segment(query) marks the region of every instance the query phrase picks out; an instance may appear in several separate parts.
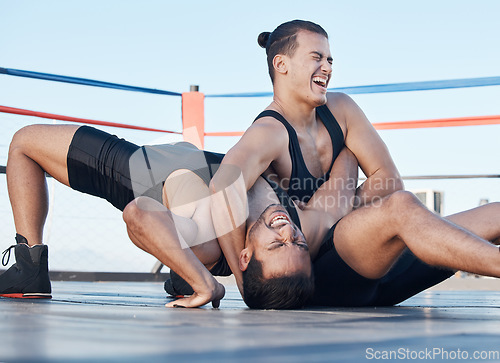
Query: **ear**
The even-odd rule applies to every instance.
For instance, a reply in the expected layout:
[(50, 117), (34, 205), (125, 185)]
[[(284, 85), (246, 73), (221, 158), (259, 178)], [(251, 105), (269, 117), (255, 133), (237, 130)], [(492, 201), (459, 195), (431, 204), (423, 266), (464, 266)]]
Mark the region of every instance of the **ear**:
[(277, 54), (273, 59), (273, 66), (276, 72), (283, 74), (286, 74), (287, 72), (287, 59), (285, 55)]
[(241, 251), (239, 261), (239, 267), (241, 271), (246, 271), (247, 268), (249, 263), (252, 256), (252, 255), (248, 248), (246, 248)]

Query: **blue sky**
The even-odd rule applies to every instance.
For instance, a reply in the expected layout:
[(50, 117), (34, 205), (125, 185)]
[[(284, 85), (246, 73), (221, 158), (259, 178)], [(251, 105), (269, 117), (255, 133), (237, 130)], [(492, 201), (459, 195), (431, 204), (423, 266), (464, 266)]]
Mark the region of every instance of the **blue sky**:
[[(0, 0), (0, 66), (4, 67), (65, 75), (182, 92), (197, 83), (205, 94), (240, 92), (271, 91), (264, 50), (258, 47), (256, 37), (262, 31), (271, 31), (282, 22), (297, 18), (311, 20), (322, 25), (329, 32), (335, 72), (330, 87), (476, 77), (500, 76), (500, 22), (500, 1), (425, 1), (414, 2), (392, 1), (326, 1), (314, 3), (302, 1), (193, 1), (189, 2), (171, 1), (15, 1)], [(180, 98), (71, 85), (0, 75), (0, 105), (74, 116), (175, 130), (181, 130)], [(498, 174), (500, 170), (498, 142), (500, 138), (500, 125), (380, 132), (403, 175), (444, 174)], [(500, 114), (500, 86), (468, 89), (353, 96), (372, 122)], [(207, 131), (244, 130), (258, 113), (271, 102), (270, 98), (253, 99), (207, 99), (205, 105)], [(480, 198), (500, 200), (499, 179), (490, 180), (442, 181), (407, 183), (409, 188), (434, 188), (445, 191), (445, 212), (450, 213), (476, 206)], [(25, 124), (49, 121), (9, 115), (0, 114), (4, 131), (0, 137), (0, 161), (4, 165), (8, 142), (13, 132)], [(140, 143), (167, 140), (154, 133), (111, 130)], [(224, 152), (235, 142), (235, 138), (207, 138), (205, 148)]]

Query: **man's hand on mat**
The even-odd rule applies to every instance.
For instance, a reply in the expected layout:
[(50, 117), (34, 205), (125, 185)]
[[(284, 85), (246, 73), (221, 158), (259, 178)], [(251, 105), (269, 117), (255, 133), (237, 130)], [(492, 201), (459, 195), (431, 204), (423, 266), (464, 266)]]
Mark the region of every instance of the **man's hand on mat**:
[(220, 300), (224, 297), (225, 293), (225, 289), (223, 285), (217, 282), (216, 282), (214, 287), (203, 292), (199, 292), (195, 291), (193, 295), (186, 297), (178, 299), (167, 304), (164, 306), (171, 308), (193, 308), (202, 306), (212, 301), (212, 307), (217, 309), (220, 305)]

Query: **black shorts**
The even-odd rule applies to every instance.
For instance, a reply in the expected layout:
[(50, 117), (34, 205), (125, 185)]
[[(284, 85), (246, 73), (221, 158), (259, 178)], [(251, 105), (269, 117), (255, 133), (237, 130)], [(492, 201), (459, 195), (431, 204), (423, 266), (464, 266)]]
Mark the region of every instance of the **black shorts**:
[[(207, 185), (221, 162), (223, 154), (200, 151), (185, 143), (173, 145), (162, 145), (147, 147), (141, 147), (118, 137), (88, 126), (82, 126), (75, 133), (69, 148), (67, 158), (67, 164), (69, 183), (71, 188), (81, 192), (103, 198), (122, 211), (128, 203), (140, 195), (146, 195), (162, 203), (161, 197), (164, 179), (173, 171), (179, 169), (190, 169), (204, 180)], [(220, 258), (216, 265), (211, 269), (211, 273), (216, 276), (228, 276), (232, 274), (223, 253)], [(150, 173), (153, 166), (154, 173)]]
[(215, 265), (210, 269), (211, 274), (214, 276), (228, 276), (232, 275), (232, 272), (223, 253), (221, 251), (221, 255), (219, 259)]
[(413, 255), (410, 251), (406, 250), (387, 274), (379, 279), (369, 279), (360, 275), (346, 264), (335, 250), (334, 238), (335, 224), (329, 231), (325, 237), (317, 256), (313, 262), (313, 268), (315, 279), (315, 292), (310, 305), (323, 306), (347, 306), (351, 307), (362, 306), (389, 306), (399, 303), (420, 292), (452, 276), (454, 272), (450, 270), (431, 266), (424, 263)]
[(118, 137), (88, 126), (82, 126), (76, 132), (70, 145), (67, 157), (67, 162), (69, 183), (72, 188), (84, 193), (104, 198), (117, 208), (123, 210), (127, 204), (135, 198), (141, 196), (148, 196), (162, 203), (162, 190), (165, 179), (174, 171), (180, 169), (188, 169), (195, 173), (208, 185), (213, 175), (218, 168), (224, 155), (197, 149), (194, 145), (184, 142), (172, 144), (141, 146), (136, 145)]
[(103, 198), (122, 211), (128, 203), (134, 199), (134, 194), (130, 178), (129, 159), (140, 147), (116, 136), (88, 126), (81, 126), (75, 133), (69, 148), (67, 158), (67, 164), (69, 183), (71, 188), (81, 192)]

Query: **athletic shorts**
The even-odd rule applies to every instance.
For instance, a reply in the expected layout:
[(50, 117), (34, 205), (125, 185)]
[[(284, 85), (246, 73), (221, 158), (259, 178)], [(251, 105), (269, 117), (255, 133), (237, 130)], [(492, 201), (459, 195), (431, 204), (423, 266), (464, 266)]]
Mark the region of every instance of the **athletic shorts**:
[(212, 177), (217, 170), (223, 158), (223, 154), (199, 150), (193, 145), (186, 142), (171, 144), (139, 146), (118, 137), (88, 126), (82, 126), (76, 132), (70, 145), (67, 157), (69, 183), (72, 188), (84, 193), (104, 198), (117, 208), (123, 210), (128, 203), (139, 196), (148, 196), (162, 203), (162, 191), (165, 180), (173, 172), (180, 169), (187, 169), (196, 174), (208, 185)]
[(81, 192), (103, 198), (122, 211), (128, 203), (134, 199), (134, 194), (130, 178), (129, 159), (140, 147), (116, 136), (88, 126), (81, 126), (76, 132), (70, 145), (67, 157), (67, 164), (69, 183), (71, 188)]
[(210, 271), (213, 276), (228, 276), (232, 275), (232, 272), (223, 253), (221, 251), (221, 255), (218, 261), (210, 270)]
[(339, 255), (335, 248), (334, 239), (335, 224), (326, 235), (318, 253), (313, 263), (313, 268), (315, 279), (315, 292), (310, 305), (319, 306), (342, 306), (346, 307), (373, 306), (389, 306), (397, 304), (422, 291), (452, 276), (454, 271), (428, 265), (417, 258), (407, 249), (387, 274), (379, 279), (369, 279), (360, 275), (346, 264)]
[[(204, 180), (207, 185), (218, 167), (224, 155), (205, 151), (201, 151), (192, 145), (184, 142), (179, 143), (153, 146), (139, 146), (97, 129), (87, 126), (82, 126), (75, 133), (69, 148), (67, 158), (67, 164), (69, 183), (71, 188), (78, 191), (105, 199), (122, 212), (127, 204), (139, 196), (148, 196), (162, 203), (162, 191), (164, 180), (172, 172), (179, 169), (190, 169)], [(211, 273), (216, 276), (228, 276), (232, 273), (222, 253), (220, 258), (216, 265), (211, 269)]]

